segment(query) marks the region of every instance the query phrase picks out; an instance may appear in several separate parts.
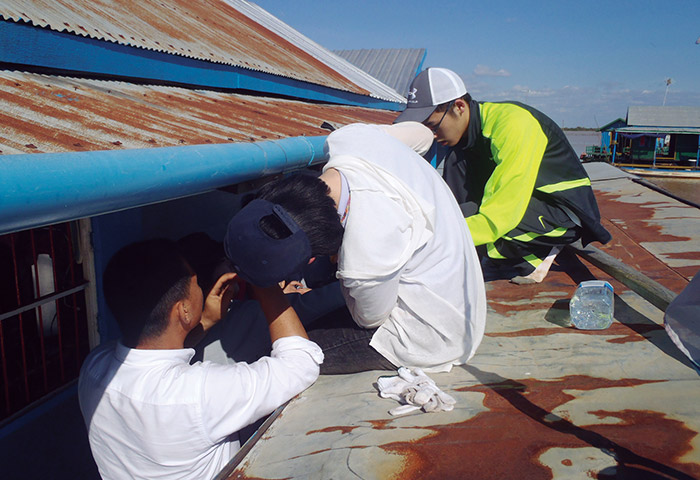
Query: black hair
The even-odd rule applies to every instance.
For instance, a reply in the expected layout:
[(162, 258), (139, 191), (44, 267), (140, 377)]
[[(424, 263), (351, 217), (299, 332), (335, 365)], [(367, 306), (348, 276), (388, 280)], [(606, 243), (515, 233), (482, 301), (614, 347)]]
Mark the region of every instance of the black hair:
[[(266, 184), (259, 190), (257, 197), (282, 206), (306, 234), (312, 250), (312, 256), (325, 255), (335, 255), (338, 251), (342, 242), (344, 230), (340, 221), (335, 204), (329, 194), (329, 189), (325, 182), (316, 176), (307, 174), (295, 174)], [(284, 238), (291, 234), (288, 228), (274, 216), (270, 216), (262, 218), (260, 226), (266, 233), (274, 238)]]
[(174, 305), (188, 296), (190, 288), (190, 282), (195, 273), (180, 252), (175, 242), (163, 239), (155, 239), (134, 243), (121, 249), (110, 259), (103, 276), (103, 286), (105, 298), (120, 328), (123, 345), (134, 348), (144, 340), (157, 337), (167, 329), (170, 313)]
[(179, 239), (177, 243), (178, 248), (189, 265), (193, 270), (197, 276), (198, 283), (206, 296), (218, 279), (220, 275), (220, 269), (225, 261), (225, 254), (222, 242), (215, 241), (209, 235), (204, 232), (194, 232)]
[[(441, 104), (436, 107), (435, 112), (444, 112), (456, 99), (449, 101)], [(465, 101), (465, 103), (469, 104), (471, 102), (472, 98), (470, 94), (469, 93), (465, 93), (462, 97), (458, 97)]]

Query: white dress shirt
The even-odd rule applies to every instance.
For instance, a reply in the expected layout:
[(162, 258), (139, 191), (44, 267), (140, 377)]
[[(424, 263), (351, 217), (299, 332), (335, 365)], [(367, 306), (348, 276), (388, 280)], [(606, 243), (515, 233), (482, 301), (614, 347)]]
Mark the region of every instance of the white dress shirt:
[[(395, 365), (422, 368), (427, 371), (449, 371), (453, 365), (466, 363), (474, 354), (483, 337), (486, 314), (485, 288), (479, 260), (465, 221), (450, 189), (431, 165), (406, 145), (378, 126), (354, 124), (330, 133), (325, 146), (330, 159), (324, 169), (335, 168), (347, 178), (351, 200), (338, 262), (338, 274), (346, 301), (355, 322), (366, 328), (379, 328), (369, 344)], [(429, 130), (417, 123), (413, 128)]]
[(209, 362), (190, 364), (194, 349), (160, 350), (133, 349), (114, 343), (99, 347), (90, 353), (81, 370), (79, 385), (79, 402), (88, 431), (91, 449), (101, 476), (106, 479), (212, 479), (227, 463), (240, 447), (237, 431), (264, 416), (311, 385), (317, 379), (323, 354), (316, 344), (300, 337), (283, 337), (274, 343), (271, 355), (251, 364), (242, 363), (223, 365)]

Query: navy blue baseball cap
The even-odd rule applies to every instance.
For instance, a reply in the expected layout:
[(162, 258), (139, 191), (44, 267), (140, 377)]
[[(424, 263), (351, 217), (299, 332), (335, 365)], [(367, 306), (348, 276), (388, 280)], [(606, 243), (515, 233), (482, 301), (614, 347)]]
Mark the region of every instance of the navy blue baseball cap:
[[(281, 206), (262, 199), (255, 199), (239, 211), (229, 222), (224, 240), (224, 248), (226, 255), (233, 265), (237, 273), (247, 282), (260, 287), (269, 287), (284, 280), (301, 279), (303, 268), (311, 257), (311, 249), (307, 236), (285, 209)], [(268, 216), (276, 216), (292, 233), (285, 238), (275, 239), (263, 230), (260, 225), (261, 220)]]

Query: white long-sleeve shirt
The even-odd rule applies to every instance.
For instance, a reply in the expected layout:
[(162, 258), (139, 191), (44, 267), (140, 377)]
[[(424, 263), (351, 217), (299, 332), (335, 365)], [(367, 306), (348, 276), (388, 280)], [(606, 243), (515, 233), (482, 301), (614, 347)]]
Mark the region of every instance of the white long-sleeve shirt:
[(317, 379), (323, 355), (317, 344), (300, 337), (282, 337), (274, 343), (271, 355), (251, 364), (241, 363), (225, 365), (208, 362), (188, 364), (195, 353), (194, 349), (158, 350), (131, 349), (114, 342), (91, 351), (82, 368), (79, 383), (79, 402), (88, 430), (91, 449), (101, 476), (106, 479), (174, 479), (213, 478), (227, 463), (240, 447), (237, 431), (267, 414), (309, 386)]
[(451, 191), (431, 165), (403, 143), (376, 126), (356, 124), (331, 132), (325, 144), (330, 159), (324, 169), (335, 168), (346, 177), (350, 190), (350, 202), (345, 230), (338, 261), (338, 275), (348, 307), (356, 323), (365, 328), (379, 328), (369, 344), (396, 365), (423, 368), (428, 371), (449, 371), (454, 364), (463, 364), (472, 357), (483, 337), (486, 314), (485, 288), (479, 261), (465, 221)]

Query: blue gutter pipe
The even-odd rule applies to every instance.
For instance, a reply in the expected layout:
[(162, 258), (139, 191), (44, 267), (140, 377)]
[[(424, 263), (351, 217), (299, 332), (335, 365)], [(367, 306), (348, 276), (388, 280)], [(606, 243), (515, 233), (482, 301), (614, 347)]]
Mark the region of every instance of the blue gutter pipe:
[(264, 176), (302, 168), (327, 159), (322, 149), (326, 136), (313, 137), (298, 137), (253, 143), (242, 143), (88, 152), (7, 155), (0, 156), (0, 225), (1, 234), (98, 215), (207, 192), (222, 187)]

